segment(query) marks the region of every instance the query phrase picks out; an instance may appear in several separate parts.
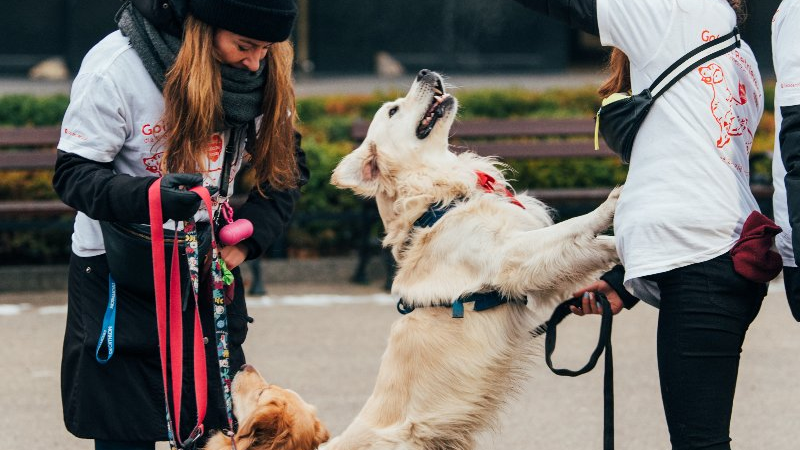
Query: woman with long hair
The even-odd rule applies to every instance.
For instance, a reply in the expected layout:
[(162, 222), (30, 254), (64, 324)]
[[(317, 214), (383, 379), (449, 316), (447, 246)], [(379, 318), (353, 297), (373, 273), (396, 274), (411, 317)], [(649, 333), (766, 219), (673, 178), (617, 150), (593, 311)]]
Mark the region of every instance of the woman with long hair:
[[(154, 442), (168, 440), (163, 391), (154, 295), (111, 280), (107, 247), (101, 223), (149, 224), (148, 189), (159, 178), (165, 228), (180, 226), (186, 219), (194, 219), (199, 237), (212, 220), (217, 226), (227, 224), (234, 178), (246, 162), (251, 166), (256, 183), (245, 202), (233, 211), (234, 218), (250, 220), (254, 230), (249, 237), (221, 248), (220, 257), (233, 276), (232, 292), (226, 292), (227, 340), (215, 343), (215, 313), (219, 312), (203, 282), (211, 283), (199, 260), (201, 285), (198, 307), (206, 356), (208, 410), (203, 425), (206, 430), (227, 428), (229, 424), (218, 360), (217, 345), (224, 345), (231, 378), (245, 361), (242, 349), (249, 320), (239, 266), (245, 260), (259, 258), (284, 232), (308, 175), (299, 135), (294, 131), (295, 101), (292, 80), (293, 45), (288, 41), (297, 11), (294, 0), (135, 0), (124, 3), (116, 17), (119, 28), (89, 50), (73, 83), (70, 104), (64, 118), (53, 184), (63, 201), (78, 211), (74, 226), (69, 278), (67, 322), (62, 357), (62, 401), (66, 428), (77, 437), (94, 439), (96, 449), (154, 449)], [(197, 416), (194, 377), (183, 377), (182, 404), (170, 406), (182, 411), (182, 422), (174, 427), (176, 436), (186, 437), (193, 430)], [(97, 355), (105, 313), (116, 306), (116, 330), (107, 345), (115, 350), (103, 365)], [(194, 301), (183, 303), (184, 342), (193, 342)], [(188, 189), (203, 184), (212, 194), (212, 211), (201, 208), (201, 197)], [(129, 267), (131, 272), (152, 270), (145, 261), (112, 261)]]
[[(600, 312), (593, 295), (600, 291), (609, 297), (614, 314), (642, 300), (659, 308), (657, 355), (663, 404), (673, 449), (730, 450), (730, 422), (741, 349), (748, 327), (757, 315), (768, 287), (760, 275), (738, 269), (731, 254), (745, 229), (745, 221), (759, 208), (749, 188), (748, 158), (756, 128), (763, 112), (764, 94), (756, 61), (748, 45), (742, 42), (740, 47), (709, 60), (685, 75), (655, 100), (633, 143), (627, 180), (615, 211), (614, 228), (618, 252), (625, 267), (619, 266), (576, 294), (583, 296), (583, 306), (572, 311), (579, 315)], [(524, 5), (600, 37), (601, 44), (612, 47), (609, 78), (599, 91), (603, 97), (619, 92), (637, 94), (648, 88), (667, 68), (700, 45), (731, 33), (743, 18), (741, 0), (517, 0)]]

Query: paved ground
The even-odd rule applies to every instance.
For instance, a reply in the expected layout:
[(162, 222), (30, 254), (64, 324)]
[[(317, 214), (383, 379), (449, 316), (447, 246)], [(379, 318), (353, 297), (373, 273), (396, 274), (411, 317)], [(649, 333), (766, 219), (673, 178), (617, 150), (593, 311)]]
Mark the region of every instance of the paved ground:
[[(269, 298), (250, 299), (250, 314), (255, 318), (246, 345), (248, 359), (274, 383), (293, 388), (318, 407), (323, 420), (335, 435), (343, 430), (370, 394), (391, 321), (397, 318), (392, 299), (375, 288), (346, 285), (272, 285)], [(0, 294), (0, 343), (0, 397), (0, 449), (48, 450), (52, 449), (89, 450), (92, 443), (71, 437), (63, 428), (59, 396), (59, 361), (65, 314), (63, 291), (33, 295), (21, 294)], [(779, 285), (774, 285), (758, 318), (751, 329), (743, 353), (733, 424), (734, 449), (794, 450), (798, 448), (800, 407), (800, 325), (792, 320)], [(601, 448), (602, 420), (602, 369), (573, 380), (552, 375), (541, 361), (517, 398), (509, 404), (497, 431), (480, 437), (480, 450), (584, 450)], [(660, 401), (654, 352), (656, 311), (645, 304), (619, 315), (614, 325), (616, 395), (617, 450), (654, 450), (670, 448)], [(558, 362), (574, 367), (581, 363), (594, 343), (597, 321), (593, 318), (566, 320), (560, 334)]]

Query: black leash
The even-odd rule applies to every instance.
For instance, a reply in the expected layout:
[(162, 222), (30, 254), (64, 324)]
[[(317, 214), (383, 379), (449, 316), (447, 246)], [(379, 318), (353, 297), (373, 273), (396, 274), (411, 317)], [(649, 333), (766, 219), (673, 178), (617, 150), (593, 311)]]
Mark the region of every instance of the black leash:
[(555, 349), (556, 341), (556, 329), (558, 324), (571, 313), (569, 306), (580, 307), (582, 302), (580, 297), (573, 298), (558, 305), (547, 322), (540, 325), (529, 333), (535, 338), (545, 333), (545, 355), (546, 363), (552, 372), (560, 376), (566, 376), (575, 377), (591, 371), (596, 365), (601, 354), (605, 351), (604, 388), (604, 429), (603, 450), (614, 450), (614, 406), (613, 383), (613, 366), (611, 340), (612, 324), (613, 315), (610, 304), (606, 296), (599, 292), (594, 294), (602, 306), (602, 317), (598, 342), (587, 364), (582, 368), (576, 371), (560, 368), (554, 368), (552, 364), (552, 355)]

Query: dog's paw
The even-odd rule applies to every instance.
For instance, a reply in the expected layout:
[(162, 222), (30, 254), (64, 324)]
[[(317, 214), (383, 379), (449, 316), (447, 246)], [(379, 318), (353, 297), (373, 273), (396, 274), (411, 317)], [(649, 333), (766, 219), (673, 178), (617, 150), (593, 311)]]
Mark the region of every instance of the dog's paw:
[(618, 186), (612, 190), (607, 198), (602, 205), (603, 208), (607, 208), (609, 210), (613, 218), (613, 213), (616, 208), (616, 205), (621, 194), (623, 186)]
[(595, 238), (595, 243), (599, 254), (602, 255), (602, 259), (610, 265), (615, 265), (620, 263), (620, 261), (616, 246), (615, 237), (606, 235), (600, 235)]
[(607, 198), (606, 202), (612, 202), (614, 207), (616, 204), (622, 192), (624, 185), (619, 185), (612, 190)]
[(594, 219), (592, 228), (595, 233), (599, 233), (606, 230), (612, 225), (617, 202), (622, 190), (622, 186), (614, 188), (605, 201), (597, 208), (593, 212)]

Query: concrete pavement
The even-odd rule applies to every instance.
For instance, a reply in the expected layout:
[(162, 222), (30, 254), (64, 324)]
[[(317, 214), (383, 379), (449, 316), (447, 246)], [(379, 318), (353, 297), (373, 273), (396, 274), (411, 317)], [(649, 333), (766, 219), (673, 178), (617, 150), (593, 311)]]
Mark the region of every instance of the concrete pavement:
[[(391, 323), (398, 317), (391, 297), (370, 286), (289, 284), (270, 286), (270, 297), (248, 299), (250, 315), (254, 317), (246, 345), (248, 360), (272, 382), (292, 388), (318, 407), (320, 415), (334, 435), (342, 432), (370, 394)], [(61, 291), (31, 295), (21, 293), (0, 295), (0, 367), (0, 409), (0, 449), (52, 450), (90, 450), (93, 443), (74, 438), (63, 429), (59, 392), (59, 363), (65, 316), (65, 294)], [(733, 449), (796, 450), (800, 439), (797, 423), (800, 418), (800, 325), (792, 320), (780, 285), (775, 282), (744, 346), (732, 427)], [(532, 370), (532, 377), (520, 389), (519, 397), (509, 403), (496, 432), (481, 436), (479, 450), (581, 450), (602, 448), (602, 368), (575, 379), (558, 377), (550, 373), (541, 358)], [(616, 317), (614, 325), (616, 416), (617, 450), (654, 450), (670, 448), (660, 400), (655, 355), (656, 310), (643, 304)], [(596, 339), (597, 318), (567, 319), (560, 330), (556, 364), (575, 368), (587, 358)]]

